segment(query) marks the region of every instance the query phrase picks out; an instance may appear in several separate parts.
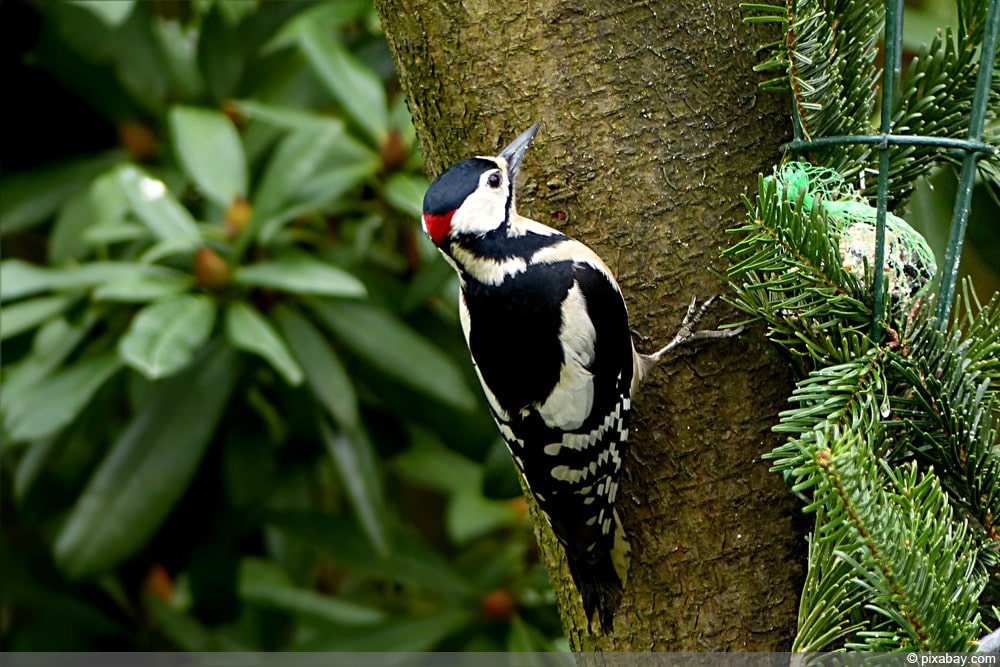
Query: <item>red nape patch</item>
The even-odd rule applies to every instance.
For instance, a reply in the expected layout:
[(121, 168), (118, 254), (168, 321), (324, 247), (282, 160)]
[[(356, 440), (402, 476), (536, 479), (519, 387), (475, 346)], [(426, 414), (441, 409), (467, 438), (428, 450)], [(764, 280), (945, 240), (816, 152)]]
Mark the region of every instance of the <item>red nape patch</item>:
[(434, 243), (439, 246), (443, 243), (450, 231), (451, 227), (451, 221), (455, 211), (453, 210), (443, 214), (438, 215), (423, 213), (423, 227), (425, 231)]

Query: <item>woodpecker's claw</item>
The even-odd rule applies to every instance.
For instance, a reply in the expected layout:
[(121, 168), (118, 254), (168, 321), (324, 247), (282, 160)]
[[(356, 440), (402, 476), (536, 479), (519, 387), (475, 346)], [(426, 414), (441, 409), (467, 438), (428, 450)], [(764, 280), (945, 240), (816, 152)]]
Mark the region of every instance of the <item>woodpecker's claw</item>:
[(693, 296), (681, 325), (675, 337), (664, 347), (651, 355), (647, 355), (650, 360), (654, 362), (658, 361), (669, 352), (676, 348), (699, 340), (731, 338), (740, 334), (745, 329), (742, 325), (732, 329), (694, 330), (694, 326), (699, 322), (705, 313), (718, 296), (714, 295), (706, 299), (698, 308), (697, 297)]

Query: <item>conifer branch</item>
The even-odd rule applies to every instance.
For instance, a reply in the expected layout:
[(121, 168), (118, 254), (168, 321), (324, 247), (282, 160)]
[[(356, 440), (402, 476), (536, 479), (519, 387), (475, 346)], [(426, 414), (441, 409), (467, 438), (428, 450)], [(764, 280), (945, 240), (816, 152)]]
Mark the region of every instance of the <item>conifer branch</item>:
[[(788, 355), (801, 377), (776, 429), (789, 439), (766, 457), (816, 517), (794, 651), (844, 647), (865, 650), (968, 651), (986, 627), (981, 618), (1000, 621), (995, 603), (1000, 597), (1000, 457), (995, 426), (1000, 422), (1000, 295), (980, 305), (968, 281), (948, 332), (934, 320), (929, 288), (934, 262), (924, 240), (895, 215), (886, 218), (886, 277), (871, 275), (867, 238), (871, 206), (812, 167), (783, 168), (762, 181), (739, 240), (722, 253), (730, 259), (731, 302), (750, 319), (765, 321), (769, 340)], [(878, 72), (874, 61), (886, 9), (883, 0), (788, 0), (783, 4), (744, 5), (750, 21), (782, 23), (785, 38), (765, 46), (771, 57), (756, 70), (778, 74), (761, 87), (790, 94), (796, 139), (807, 148), (808, 161), (834, 170), (842, 179), (861, 183), (861, 195), (873, 198), (877, 180), (858, 178), (877, 165), (879, 135), (872, 124)], [(964, 139), (968, 133), (982, 40), (986, 32), (987, 2), (958, 0), (958, 29), (941, 31), (912, 61), (892, 102), (890, 135), (907, 138), (890, 141), (887, 179), (890, 210), (905, 202), (918, 178), (953, 158), (935, 144), (935, 139)], [(989, 87), (985, 146), (1000, 144), (1000, 76)], [(980, 173), (1000, 200), (1000, 153), (995, 151), (979, 160)], [(871, 312), (874, 280), (884, 280), (896, 303), (886, 302), (882, 313)], [(873, 316), (888, 327), (885, 341), (869, 338)]]
[(818, 505), (813, 535), (807, 537), (809, 548), (807, 575), (800, 600), (797, 631), (791, 650), (797, 653), (814, 653), (828, 650), (868, 627), (868, 621), (860, 616), (860, 607), (864, 600), (861, 588), (854, 584), (855, 570), (844, 560), (835, 555), (838, 545), (835, 540), (818, 538), (820, 530), (828, 521), (823, 505)]
[[(901, 85), (902, 93), (893, 112), (893, 133), (917, 136), (964, 138), (968, 135), (969, 120), (978, 71), (976, 62), (987, 3), (980, 2), (972, 20), (978, 39), (971, 39), (960, 31), (957, 36), (949, 29), (936, 34), (929, 46), (923, 47), (911, 63)], [(890, 155), (889, 191), (890, 195), (889, 210), (906, 200), (919, 178), (944, 161), (959, 164), (959, 160), (933, 146), (906, 145), (897, 147)], [(1000, 103), (1000, 91), (994, 86), (988, 108), (996, 109)], [(876, 195), (873, 181), (865, 190), (865, 195), (872, 198)], [(870, 153), (864, 159), (874, 164), (876, 158)]]
[[(733, 294), (726, 299), (751, 318), (746, 321), (763, 320), (768, 324), (768, 338), (791, 353), (803, 372), (814, 366), (811, 356), (821, 365), (845, 362), (865, 350), (865, 333), (871, 320), (871, 308), (864, 302), (865, 288), (857, 277), (844, 270), (839, 250), (828, 232), (830, 225), (822, 208), (814, 206), (807, 212), (801, 198), (790, 200), (775, 178), (760, 178), (757, 206), (747, 201), (748, 224), (730, 231), (745, 234), (744, 238), (721, 253), (733, 262), (728, 271)], [(804, 355), (800, 350), (801, 342), (807, 346)]]
[(949, 333), (941, 334), (934, 325), (932, 299), (917, 299), (910, 312), (895, 312), (891, 338), (880, 344), (867, 337), (871, 285), (846, 269), (823, 198), (839, 196), (830, 183), (804, 194), (781, 179), (794, 172), (782, 170), (779, 176), (762, 179), (756, 204), (749, 205), (743, 237), (722, 253), (730, 259), (731, 301), (751, 318), (765, 321), (771, 341), (789, 354), (802, 376), (775, 430), (790, 438), (767, 456), (818, 519), (810, 543), (810, 564), (802, 599), (795, 650), (828, 650), (843, 640), (845, 647), (863, 650), (969, 650), (981, 632), (981, 616), (991, 614), (984, 591), (1000, 588), (995, 516), (1000, 516), (1000, 455), (993, 430), (1000, 363), (1000, 296), (981, 307), (967, 283)]
[[(781, 73), (760, 85), (765, 91), (790, 93), (797, 139), (878, 134), (872, 120), (880, 72), (874, 63), (885, 14), (884, 0), (787, 0), (786, 5), (742, 4), (750, 22), (781, 22), (785, 29), (784, 39), (764, 46), (771, 54), (756, 70)], [(958, 0), (959, 20), (958, 30), (940, 32), (914, 57), (904, 77), (892, 113), (892, 134), (946, 138), (966, 138), (978, 67), (978, 57), (985, 27), (987, 2), (971, 0)], [(894, 147), (890, 154), (889, 185), (889, 210), (906, 201), (917, 179), (944, 162), (955, 162), (954, 157), (934, 146), (903, 145)], [(866, 170), (877, 174), (877, 151), (873, 144), (833, 144), (811, 147), (804, 157), (812, 163), (832, 167), (849, 182), (865, 182), (864, 195), (870, 199), (875, 197), (875, 178), (860, 178)], [(993, 184), (994, 191), (1000, 197), (1000, 157), (995, 153), (980, 162), (980, 173)], [(1000, 107), (1000, 80), (993, 78), (986, 120), (995, 121)], [(998, 131), (986, 132), (986, 143), (998, 146)]]

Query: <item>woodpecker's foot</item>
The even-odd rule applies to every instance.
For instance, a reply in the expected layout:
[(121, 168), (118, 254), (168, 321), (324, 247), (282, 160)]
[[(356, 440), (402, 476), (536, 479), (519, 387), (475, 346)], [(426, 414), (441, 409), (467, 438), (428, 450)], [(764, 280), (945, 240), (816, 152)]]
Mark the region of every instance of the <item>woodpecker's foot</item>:
[(740, 334), (744, 329), (742, 325), (732, 329), (693, 330), (694, 328), (717, 297), (716, 295), (705, 300), (699, 308), (696, 295), (692, 298), (680, 328), (674, 338), (663, 348), (648, 356), (651, 361), (659, 361), (664, 355), (678, 347), (701, 340), (710, 339), (721, 339), (734, 337)]

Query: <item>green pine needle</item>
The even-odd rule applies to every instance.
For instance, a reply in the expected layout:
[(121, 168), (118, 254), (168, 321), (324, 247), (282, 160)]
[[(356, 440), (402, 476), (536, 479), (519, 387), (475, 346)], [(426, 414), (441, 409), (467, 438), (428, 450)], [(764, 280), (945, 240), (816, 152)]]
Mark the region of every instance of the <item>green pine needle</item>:
[(933, 321), (933, 299), (919, 300), (908, 313), (883, 313), (892, 335), (876, 344), (869, 336), (871, 286), (845, 270), (822, 205), (805, 206), (805, 192), (790, 194), (778, 177), (761, 178), (757, 201), (747, 203), (747, 223), (731, 231), (742, 236), (722, 253), (729, 260), (730, 301), (751, 320), (764, 321), (769, 339), (793, 362), (801, 377), (774, 431), (788, 435), (788, 440), (766, 456), (817, 519), (810, 541), (809, 567), (800, 605), (796, 652), (837, 649), (876, 650), (967, 651), (979, 634), (1000, 589), (1000, 454), (996, 441), (1000, 380), (1000, 295), (981, 305), (967, 281), (948, 332), (939, 332)]
[[(760, 84), (762, 89), (791, 95), (793, 120), (797, 139), (843, 136), (870, 136), (878, 133), (874, 116), (881, 72), (875, 63), (885, 17), (885, 0), (788, 0), (784, 6), (744, 3), (747, 23), (778, 22), (784, 25), (785, 38), (761, 47), (770, 55), (755, 70), (782, 73)], [(892, 134), (949, 138), (966, 138), (988, 3), (975, 0), (958, 0), (958, 28), (941, 31), (914, 57), (902, 79), (899, 94), (893, 97)], [(917, 179), (944, 162), (955, 162), (953, 157), (934, 146), (894, 146), (890, 153), (888, 204), (891, 211), (906, 201)], [(876, 179), (863, 177), (878, 170), (878, 150), (873, 144), (833, 144), (811, 147), (803, 157), (814, 164), (832, 167), (850, 182), (862, 182), (865, 196), (875, 198)], [(980, 162), (980, 174), (991, 184), (994, 194), (1000, 198), (1000, 158), (995, 154)], [(995, 121), (1000, 104), (1000, 77), (993, 77), (986, 121)], [(996, 130), (987, 130), (985, 140), (995, 146), (999, 135)]]

